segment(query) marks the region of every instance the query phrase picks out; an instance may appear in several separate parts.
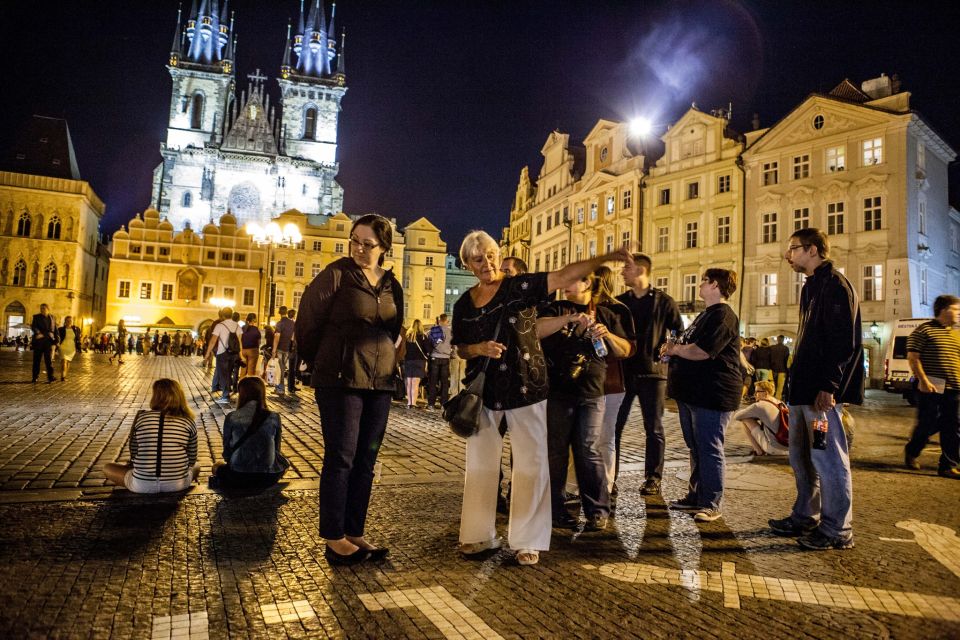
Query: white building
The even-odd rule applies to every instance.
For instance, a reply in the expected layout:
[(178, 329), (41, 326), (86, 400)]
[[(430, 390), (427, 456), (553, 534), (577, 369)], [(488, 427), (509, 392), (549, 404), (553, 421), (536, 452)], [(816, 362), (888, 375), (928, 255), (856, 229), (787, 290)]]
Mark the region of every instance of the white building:
[[(152, 205), (179, 230), (188, 224), (196, 230), (230, 210), (241, 226), (250, 221), (264, 224), (286, 210), (333, 215), (342, 209), (343, 193), (335, 178), (339, 169), (336, 157), (338, 114), (346, 91), (342, 42), (338, 53), (332, 13), (328, 24), (322, 3), (317, 0), (305, 14), (302, 9), (297, 31), (292, 40), (289, 26), (278, 80), (281, 92), (280, 113), (264, 90), (265, 77), (258, 70), (248, 76), (250, 86), (237, 96), (234, 63), (236, 39), (231, 16), (228, 21), (226, 0), (221, 9), (219, 0), (201, 0), (181, 28), (180, 14), (167, 67), (173, 81), (166, 141), (161, 144), (162, 163), (154, 171)], [(291, 65), (291, 53), (297, 62)]]

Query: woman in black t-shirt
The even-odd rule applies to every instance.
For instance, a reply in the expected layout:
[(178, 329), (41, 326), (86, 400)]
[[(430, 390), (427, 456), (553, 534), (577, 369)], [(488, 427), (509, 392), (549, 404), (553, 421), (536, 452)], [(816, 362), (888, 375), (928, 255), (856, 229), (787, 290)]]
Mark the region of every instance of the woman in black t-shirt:
[[(466, 469), (460, 531), (460, 552), (469, 555), (500, 547), (495, 524), (499, 459), (502, 451), (502, 438), (497, 427), (504, 416), (510, 431), (515, 464), (513, 470), (511, 511), (508, 538), (520, 564), (531, 565), (539, 561), (539, 552), (549, 549), (551, 526), (546, 421), (547, 371), (536, 328), (537, 304), (545, 302), (551, 292), (574, 283), (607, 261), (624, 261), (629, 254), (624, 250), (568, 265), (555, 272), (528, 274), (505, 278), (500, 269), (500, 252), (496, 241), (484, 231), (473, 231), (466, 236), (460, 248), (460, 259), (480, 281), (458, 300), (453, 309), (452, 341), (460, 357), (467, 361), (466, 381), (472, 380), (487, 363), (479, 432), (466, 441)], [(495, 340), (494, 333), (501, 317), (503, 321)]]
[(668, 395), (676, 400), (684, 439), (690, 451), (691, 474), (687, 496), (671, 504), (672, 509), (695, 512), (695, 522), (709, 522), (720, 518), (724, 479), (724, 430), (739, 406), (742, 377), (740, 359), (739, 319), (726, 301), (736, 290), (736, 273), (727, 269), (712, 268), (706, 270), (701, 280), (699, 294), (708, 306), (684, 332), (677, 343), (666, 343), (661, 350), (661, 356), (669, 356)]

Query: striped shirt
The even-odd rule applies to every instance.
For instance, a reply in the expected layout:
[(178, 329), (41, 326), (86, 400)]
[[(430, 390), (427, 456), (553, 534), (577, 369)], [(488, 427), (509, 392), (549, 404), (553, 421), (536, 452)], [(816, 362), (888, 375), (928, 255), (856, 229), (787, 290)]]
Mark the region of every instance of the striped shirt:
[(134, 477), (141, 480), (178, 480), (183, 478), (197, 459), (197, 430), (193, 421), (187, 418), (168, 415), (164, 415), (162, 439), (161, 472), (158, 478), (156, 474), (157, 447), (159, 435), (160, 411), (145, 411), (138, 414), (131, 431), (130, 446)]
[(929, 376), (941, 378), (946, 380), (945, 388), (951, 390), (960, 390), (960, 334), (957, 330), (943, 325), (935, 319), (919, 325), (909, 336), (907, 342), (907, 351), (918, 353), (924, 372)]

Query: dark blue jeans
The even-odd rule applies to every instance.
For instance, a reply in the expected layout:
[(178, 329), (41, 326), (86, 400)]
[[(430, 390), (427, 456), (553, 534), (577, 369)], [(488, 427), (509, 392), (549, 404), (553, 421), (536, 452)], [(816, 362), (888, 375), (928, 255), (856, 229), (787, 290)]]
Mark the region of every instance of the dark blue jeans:
[(695, 502), (700, 507), (720, 510), (723, 495), (725, 466), (724, 449), (724, 439), (725, 429), (734, 415), (734, 411), (719, 411), (696, 406), (685, 402), (677, 401), (680, 423), (684, 439), (690, 451), (690, 477), (687, 500)]
[(552, 514), (555, 519), (562, 514), (565, 508), (563, 495), (566, 482), (569, 453), (572, 446), (577, 479), (584, 513), (588, 517), (610, 515), (610, 501), (601, 446), (605, 398), (578, 398), (566, 396), (549, 396), (547, 404), (547, 433), (551, 491)]
[(223, 353), (216, 355), (216, 369), (211, 391), (216, 392), (219, 388), (222, 392), (223, 399), (229, 399), (231, 387), (232, 370), (237, 357), (236, 355), (225, 350)]
[(324, 444), (324, 456), (320, 481), (319, 534), (326, 539), (340, 539), (346, 535), (358, 537), (363, 535), (374, 475), (374, 467), (385, 432), (391, 401), (391, 392), (330, 388), (316, 388), (315, 395), (319, 408)]
[(960, 465), (960, 391), (947, 390), (942, 394), (917, 392), (918, 403), (917, 422), (906, 448), (907, 455), (918, 458), (931, 436), (939, 432), (940, 436), (941, 454), (938, 467), (942, 471)]
[(619, 473), (621, 445), (621, 437), (635, 398), (639, 400), (645, 433), (645, 477), (661, 480), (664, 466), (665, 448), (665, 439), (662, 421), (666, 390), (666, 380), (657, 378), (638, 378), (629, 384), (619, 409), (615, 426), (616, 450), (616, 475)]

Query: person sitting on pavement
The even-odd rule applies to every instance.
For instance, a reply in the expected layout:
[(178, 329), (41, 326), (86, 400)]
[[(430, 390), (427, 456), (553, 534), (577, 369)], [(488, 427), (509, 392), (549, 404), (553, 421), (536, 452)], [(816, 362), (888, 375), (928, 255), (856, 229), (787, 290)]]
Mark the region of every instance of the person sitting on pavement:
[(742, 377), (739, 320), (727, 301), (737, 288), (737, 273), (721, 268), (705, 269), (698, 292), (707, 308), (696, 317), (677, 342), (668, 342), (661, 347), (661, 356), (669, 356), (668, 395), (676, 400), (683, 437), (690, 451), (690, 479), (686, 496), (670, 504), (671, 509), (694, 512), (695, 522), (711, 522), (721, 517), (725, 470), (724, 439), (726, 427), (739, 407)]
[(941, 451), (938, 468), (938, 476), (960, 480), (960, 418), (957, 413), (960, 406), (960, 331), (955, 327), (960, 319), (960, 298), (953, 295), (940, 295), (934, 302), (935, 318), (918, 326), (907, 339), (907, 355), (909, 364), (917, 380), (917, 423), (905, 448), (905, 465), (912, 470), (920, 470), (918, 458), (932, 435), (939, 432)]
[(105, 465), (104, 472), (108, 480), (135, 493), (160, 493), (181, 491), (189, 488), (199, 475), (197, 432), (193, 414), (188, 405), (183, 390), (177, 381), (161, 377), (153, 383), (150, 409), (138, 412), (131, 429), (130, 440), (131, 461), (127, 464), (109, 463)]
[(266, 402), (266, 385), (260, 377), (248, 376), (239, 381), (238, 388), (238, 408), (227, 415), (223, 427), (223, 462), (216, 463), (210, 481), (211, 489), (262, 489), (276, 484), (290, 464), (281, 453), (281, 422), (279, 414), (268, 410)]
[(607, 352), (618, 358), (629, 355), (632, 346), (619, 316), (607, 306), (597, 306), (593, 299), (594, 274), (590, 273), (564, 288), (564, 300), (552, 302), (538, 309), (537, 331), (548, 365), (549, 392), (547, 404), (547, 440), (550, 475), (552, 518), (555, 527), (578, 528), (579, 522), (566, 510), (564, 496), (567, 479), (568, 454), (572, 449), (581, 502), (586, 520), (584, 531), (601, 531), (606, 528), (611, 509), (606, 467), (608, 446), (612, 447), (614, 441), (612, 423), (609, 438), (604, 433), (604, 415), (605, 405), (604, 384), (608, 365), (605, 353), (597, 353), (596, 340), (601, 339)]
[[(536, 334), (537, 305), (547, 302), (552, 292), (575, 283), (606, 262), (625, 260), (627, 252), (623, 250), (570, 264), (556, 271), (507, 277), (500, 270), (500, 250), (496, 241), (484, 231), (471, 231), (460, 246), (461, 261), (478, 278), (478, 283), (465, 292), (454, 305), (452, 341), (461, 357), (468, 361), (465, 384), (475, 379), (483, 368), (485, 373), (478, 431), (466, 439), (466, 465), (459, 537), (461, 554), (473, 555), (501, 547), (501, 541), (496, 535), (496, 502), (498, 473), (503, 441), (498, 429), (502, 417), (506, 416), (515, 463), (512, 471), (510, 516), (508, 528), (509, 543), (520, 565), (532, 565), (538, 563), (540, 552), (549, 550), (551, 534), (550, 480), (547, 449), (546, 401), (548, 388), (545, 362), (540, 342)], [(494, 333), (502, 318), (501, 330), (494, 341)]]
[(772, 382), (764, 380), (756, 383), (755, 388), (756, 402), (740, 410), (734, 415), (734, 419), (741, 422), (755, 455), (759, 456), (768, 455), (784, 455), (788, 454), (788, 449), (777, 441), (775, 437), (780, 425), (780, 403), (773, 398), (775, 387)]

